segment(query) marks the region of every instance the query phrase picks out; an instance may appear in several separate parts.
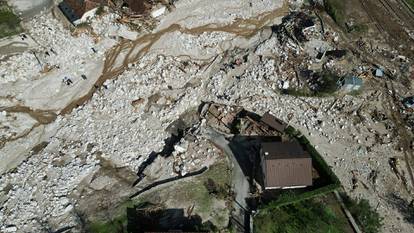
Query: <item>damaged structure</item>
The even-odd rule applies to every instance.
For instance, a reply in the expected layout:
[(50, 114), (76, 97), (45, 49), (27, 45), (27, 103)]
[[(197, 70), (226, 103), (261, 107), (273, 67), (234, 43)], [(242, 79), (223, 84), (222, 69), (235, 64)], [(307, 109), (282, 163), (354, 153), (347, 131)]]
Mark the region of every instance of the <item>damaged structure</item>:
[(267, 112), (261, 118), (261, 122), (265, 124), (278, 131), (279, 132), (284, 132), (287, 126), (286, 123), (285, 123), (274, 116), (271, 113)]
[(267, 142), (261, 144), (261, 150), (260, 154), (262, 171), (264, 176), (264, 186), (266, 190), (275, 189), (287, 189), (308, 187), (312, 185), (312, 160), (308, 152), (304, 151), (298, 142)]
[(72, 24), (77, 25), (85, 22), (95, 15), (96, 11), (97, 11), (98, 7), (105, 6), (112, 6), (118, 8), (126, 8), (135, 14), (141, 14), (145, 12), (149, 3), (147, 0), (116, 0), (112, 1), (108, 0), (63, 0), (58, 6), (63, 13)]
[(356, 91), (360, 90), (363, 84), (363, 80), (361, 78), (354, 76), (347, 76), (341, 81), (340, 85), (342, 86), (342, 90), (347, 91), (345, 92)]

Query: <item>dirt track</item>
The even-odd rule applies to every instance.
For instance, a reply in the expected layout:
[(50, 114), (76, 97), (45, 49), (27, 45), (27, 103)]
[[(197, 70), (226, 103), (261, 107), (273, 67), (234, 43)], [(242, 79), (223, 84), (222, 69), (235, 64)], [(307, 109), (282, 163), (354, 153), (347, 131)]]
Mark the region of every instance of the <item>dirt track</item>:
[(396, 48), (404, 46), (409, 48), (402, 51), (408, 56), (414, 55), (414, 52), (410, 48), (414, 43), (414, 39), (410, 37), (407, 31), (410, 30), (414, 30), (414, 14), (405, 4), (400, 1), (392, 0), (358, 0), (361, 4), (363, 9), (378, 30), (378, 32), (388, 40), (388, 42)]

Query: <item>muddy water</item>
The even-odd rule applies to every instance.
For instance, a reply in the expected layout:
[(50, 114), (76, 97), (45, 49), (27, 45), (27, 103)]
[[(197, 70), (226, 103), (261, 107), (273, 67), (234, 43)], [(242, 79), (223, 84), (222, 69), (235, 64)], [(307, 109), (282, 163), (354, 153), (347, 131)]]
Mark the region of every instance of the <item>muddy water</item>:
[[(276, 18), (281, 17), (287, 14), (289, 10), (287, 2), (285, 2), (283, 6), (273, 11), (263, 13), (253, 18), (247, 19), (237, 19), (234, 23), (227, 25), (209, 24), (202, 26), (189, 29), (177, 24), (173, 24), (167, 28), (154, 33), (145, 35), (132, 42), (122, 42), (112, 49), (107, 55), (104, 66), (103, 73), (94, 85), (100, 87), (108, 79), (114, 78), (124, 72), (130, 63), (132, 63), (143, 57), (162, 36), (166, 34), (178, 31), (182, 33), (194, 35), (199, 35), (205, 32), (225, 32), (244, 37), (249, 38), (257, 33), (267, 24)], [(61, 111), (61, 114), (71, 113), (72, 109), (85, 103), (91, 98), (96, 89), (94, 86), (86, 95), (71, 103)], [(123, 51), (124, 53), (126, 49), (128, 51), (120, 67), (114, 67), (115, 62)], [(138, 46), (143, 46), (137, 53), (136, 50)]]
[(29, 115), (34, 119), (40, 124), (48, 124), (52, 122), (56, 119), (57, 115), (57, 114), (52, 111), (42, 110), (33, 110), (30, 108), (25, 106), (21, 106), (17, 105), (17, 106), (2, 108), (0, 106), (0, 112), (5, 111), (11, 113), (25, 113)]
[[(178, 31), (182, 33), (194, 35), (196, 36), (206, 32), (225, 32), (233, 34), (237, 36), (248, 38), (252, 37), (271, 21), (288, 13), (288, 4), (285, 2), (284, 6), (273, 11), (263, 13), (251, 19), (237, 19), (235, 22), (228, 25), (210, 24), (193, 28), (185, 28), (177, 24), (173, 24), (167, 28), (151, 34), (144, 35), (133, 42), (129, 41), (122, 41), (107, 53), (102, 74), (87, 94), (72, 102), (61, 110), (60, 114), (65, 114), (69, 113), (75, 108), (87, 102), (92, 97), (95, 92), (105, 81), (116, 77), (125, 71), (129, 64), (137, 61), (150, 51), (151, 47), (164, 35), (170, 33)], [(15, 107), (0, 108), (0, 111), (27, 113), (39, 123), (34, 125), (30, 131), (19, 137), (0, 141), (0, 149), (7, 141), (12, 141), (25, 136), (32, 130), (38, 126), (48, 124), (54, 121), (58, 115), (51, 111), (47, 111), (33, 110), (28, 107), (22, 106), (13, 106)], [(115, 66), (116, 61), (124, 56), (121, 66)], [(141, 49), (137, 49), (140, 45)]]
[(51, 111), (37, 110), (33, 110), (28, 107), (22, 106), (12, 106), (14, 107), (9, 107), (1, 108), (0, 106), (0, 112), (5, 111), (9, 113), (25, 113), (29, 115), (29, 116), (37, 121), (31, 128), (20, 135), (15, 137), (5, 138), (0, 138), (0, 149), (4, 147), (7, 142), (9, 142), (17, 140), (25, 137), (33, 130), (39, 126), (48, 124), (52, 122), (56, 119), (57, 115), (57, 114)]

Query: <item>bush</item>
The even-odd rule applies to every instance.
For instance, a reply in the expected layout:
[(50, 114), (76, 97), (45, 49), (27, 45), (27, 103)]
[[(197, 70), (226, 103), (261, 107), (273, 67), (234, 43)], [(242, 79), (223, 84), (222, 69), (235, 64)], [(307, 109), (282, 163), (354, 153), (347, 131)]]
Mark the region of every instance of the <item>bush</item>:
[(11, 11), (6, 8), (7, 9), (0, 9), (0, 38), (10, 36), (16, 34), (21, 30), (20, 25), (20, 18), (17, 16)]
[(338, 25), (342, 26), (344, 25), (345, 13), (345, 2), (347, 1), (339, 0), (324, 0), (325, 9), (326, 11)]
[(364, 33), (366, 33), (368, 30), (369, 29), (367, 25), (363, 24), (357, 24), (355, 25), (354, 25), (349, 28), (348, 27), (348, 32)]
[(383, 219), (382, 219), (376, 211), (372, 208), (367, 200), (363, 199), (359, 201), (357, 201), (353, 200), (348, 197), (345, 198), (345, 203), (347, 207), (358, 223), (358, 224), (362, 229), (364, 233), (375, 233), (380, 232), (380, 227), (381, 229)]
[(6, 24), (8, 27), (13, 28), (14, 28), (19, 26), (20, 20), (14, 13), (8, 10), (4, 9), (3, 9), (1, 10), (0, 11), (0, 23), (2, 24)]
[(101, 16), (105, 11), (104, 6), (102, 5), (100, 5), (97, 9), (95, 14), (99, 16)]
[(324, 72), (320, 74), (320, 76), (322, 79), (322, 80), (319, 84), (318, 88), (315, 92), (316, 97), (317, 96), (321, 96), (328, 95), (332, 94), (338, 90), (338, 86), (337, 81), (338, 83), (339, 77), (336, 75), (328, 72)]
[(414, 8), (414, 0), (409, 0), (407, 1), (409, 5), (413, 8)]
[(332, 96), (338, 89), (338, 83), (339, 77), (336, 75), (327, 71), (324, 71), (320, 73), (315, 73), (313, 78), (313, 82), (317, 87), (312, 89), (308, 87), (299, 89), (290, 89), (282, 90), (282, 94), (293, 95), (293, 96), (316, 97), (321, 97)]
[(325, 232), (335, 233), (344, 232), (343, 228), (345, 224), (343, 219), (337, 217), (331, 209), (319, 202), (313, 201), (308, 201), (304, 202), (301, 202), (286, 206), (277, 208), (271, 211), (262, 210), (254, 219), (254, 232), (279, 233), (281, 232), (286, 233), (295, 233), (299, 232), (304, 233), (327, 233)]

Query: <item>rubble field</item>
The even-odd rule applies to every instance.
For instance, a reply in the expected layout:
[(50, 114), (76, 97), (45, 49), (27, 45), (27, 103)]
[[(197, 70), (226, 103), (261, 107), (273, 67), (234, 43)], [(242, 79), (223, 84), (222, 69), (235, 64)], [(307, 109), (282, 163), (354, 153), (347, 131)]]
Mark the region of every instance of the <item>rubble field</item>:
[[(340, 180), (346, 193), (351, 197), (368, 199), (384, 219), (383, 232), (411, 232), (413, 227), (408, 210), (413, 199), (412, 156), (412, 126), (409, 122), (412, 112), (401, 104), (400, 97), (413, 96), (412, 80), (402, 78), (407, 72), (382, 65), (386, 77), (376, 77), (377, 64), (355, 51), (356, 46), (324, 16), (320, 17), (300, 0), (266, 0), (256, 1), (234, 0), (176, 0), (167, 13), (155, 19), (141, 18), (143, 30), (137, 31), (122, 22), (122, 16), (108, 9), (104, 15), (92, 18), (87, 30), (76, 33), (67, 28), (49, 11), (45, 11), (24, 23), (26, 36), (35, 42), (31, 49), (9, 55), (0, 55), (0, 232), (51, 232), (68, 229), (72, 232), (83, 232), (88, 224), (115, 216), (117, 208), (132, 196), (152, 183), (206, 169), (205, 174), (223, 160), (222, 155), (200, 131), (205, 121), (199, 121), (192, 113), (204, 102), (235, 106), (260, 114), (270, 111), (277, 117), (303, 133), (321, 154)], [(195, 207), (191, 201), (177, 203), (163, 191), (192, 196), (189, 186), (203, 183), (202, 175), (174, 181), (176, 185), (157, 187), (142, 195), (173, 208), (192, 208), (203, 219), (224, 227), (227, 202), (217, 198)], [(332, 84), (347, 75), (358, 76), (364, 81), (359, 91), (331, 90)], [(413, 67), (410, 58), (399, 56), (398, 50), (389, 51), (387, 46), (384, 53), (393, 57), (392, 67)], [(334, 51), (346, 50), (346, 55), (336, 56)]]

